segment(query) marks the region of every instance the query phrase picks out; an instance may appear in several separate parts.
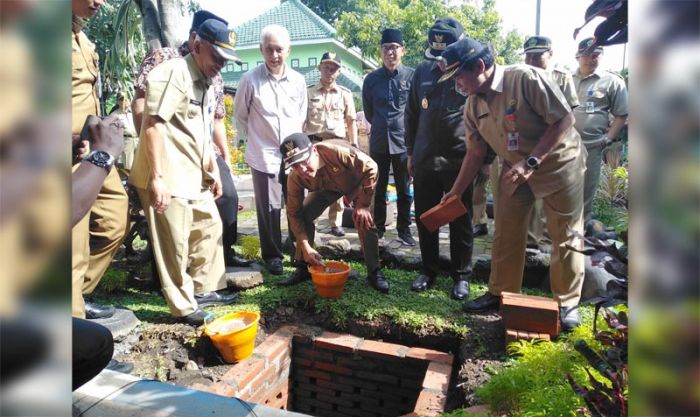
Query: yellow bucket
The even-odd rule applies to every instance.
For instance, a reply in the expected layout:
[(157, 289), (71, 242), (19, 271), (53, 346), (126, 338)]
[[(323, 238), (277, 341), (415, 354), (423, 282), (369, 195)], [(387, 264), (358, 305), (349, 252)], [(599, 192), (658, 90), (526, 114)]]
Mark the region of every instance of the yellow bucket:
[(205, 323), (204, 332), (211, 340), (222, 356), (227, 363), (235, 363), (247, 358), (252, 354), (255, 342), (260, 314), (256, 312), (243, 311), (241, 312), (231, 313), (218, 318), (209, 323)]

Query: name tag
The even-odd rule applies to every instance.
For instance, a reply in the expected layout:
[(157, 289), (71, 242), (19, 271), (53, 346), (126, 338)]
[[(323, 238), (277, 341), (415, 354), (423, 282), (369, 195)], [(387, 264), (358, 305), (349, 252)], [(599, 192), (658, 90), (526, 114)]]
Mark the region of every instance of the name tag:
[(194, 105), (201, 106), (202, 104), (202, 102), (192, 99), (189, 102)]
[(585, 105), (585, 109), (586, 113), (594, 113), (595, 111), (595, 105), (593, 101), (586, 101)]
[(507, 150), (510, 151), (517, 151), (519, 148), (519, 133), (517, 132), (508, 132), (507, 141)]

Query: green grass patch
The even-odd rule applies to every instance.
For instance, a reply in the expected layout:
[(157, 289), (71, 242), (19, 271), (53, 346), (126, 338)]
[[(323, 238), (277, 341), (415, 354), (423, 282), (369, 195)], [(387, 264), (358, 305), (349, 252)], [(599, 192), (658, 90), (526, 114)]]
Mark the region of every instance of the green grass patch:
[(252, 209), (248, 209), (250, 210), (244, 210), (239, 212), (237, 218), (239, 222), (242, 221), (251, 220), (256, 219), (256, 211)]
[[(461, 309), (462, 302), (453, 300), (449, 297), (453, 281), (447, 277), (440, 277), (433, 289), (419, 293), (411, 291), (410, 286), (417, 272), (385, 268), (384, 272), (391, 285), (390, 294), (384, 295), (371, 288), (366, 281), (366, 269), (363, 264), (351, 262), (351, 267), (359, 272), (359, 280), (348, 280), (342, 298), (335, 300), (324, 299), (317, 296), (312, 282), (306, 282), (290, 287), (280, 287), (278, 283), (295, 270), (287, 265), (283, 276), (274, 276), (264, 271), (264, 285), (239, 292), (239, 299), (234, 305), (208, 308), (215, 316), (243, 310), (259, 311), (263, 316), (281, 306), (300, 307), (326, 318), (335, 326), (342, 329), (347, 327), (348, 319), (363, 320), (385, 319), (414, 332), (428, 331), (465, 336), (468, 332), (468, 321)], [(140, 320), (147, 322), (159, 322), (169, 315), (169, 310), (161, 293), (129, 289), (113, 293), (100, 292), (95, 298), (99, 303), (123, 306), (132, 310)], [(486, 292), (486, 285), (481, 283), (471, 283), (473, 297)]]

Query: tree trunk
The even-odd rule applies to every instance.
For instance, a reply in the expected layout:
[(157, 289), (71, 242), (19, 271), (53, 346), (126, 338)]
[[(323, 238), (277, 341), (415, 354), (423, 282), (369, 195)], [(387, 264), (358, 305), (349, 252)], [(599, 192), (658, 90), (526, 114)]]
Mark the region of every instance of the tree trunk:
[(159, 12), (155, 0), (134, 0), (140, 10), (142, 18), (142, 23), (144, 38), (148, 46), (148, 51), (150, 51), (164, 47), (163, 37), (161, 35), (162, 32)]
[(161, 38), (165, 47), (178, 47), (185, 38), (182, 33), (178, 33), (179, 25), (178, 25), (182, 17), (181, 15), (180, 2), (179, 0), (157, 0), (161, 26)]

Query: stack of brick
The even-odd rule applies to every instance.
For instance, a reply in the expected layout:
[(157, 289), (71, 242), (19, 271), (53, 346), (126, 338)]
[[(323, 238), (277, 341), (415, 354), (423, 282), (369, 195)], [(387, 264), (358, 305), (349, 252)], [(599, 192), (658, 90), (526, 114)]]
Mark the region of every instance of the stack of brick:
[(501, 296), (501, 314), (505, 329), (506, 344), (519, 339), (531, 340), (536, 339), (550, 340), (554, 336), (559, 335), (559, 308), (557, 302), (552, 299), (515, 293), (503, 292)]
[(444, 410), (452, 369), (453, 355), (423, 348), (414, 348), (328, 332), (312, 337), (295, 333), (296, 327), (286, 326), (277, 331), (256, 348), (252, 357), (234, 366), (218, 382), (208, 386), (197, 384), (190, 387), (273, 407), (319, 416), (340, 417), (426, 416), (439, 416)]

